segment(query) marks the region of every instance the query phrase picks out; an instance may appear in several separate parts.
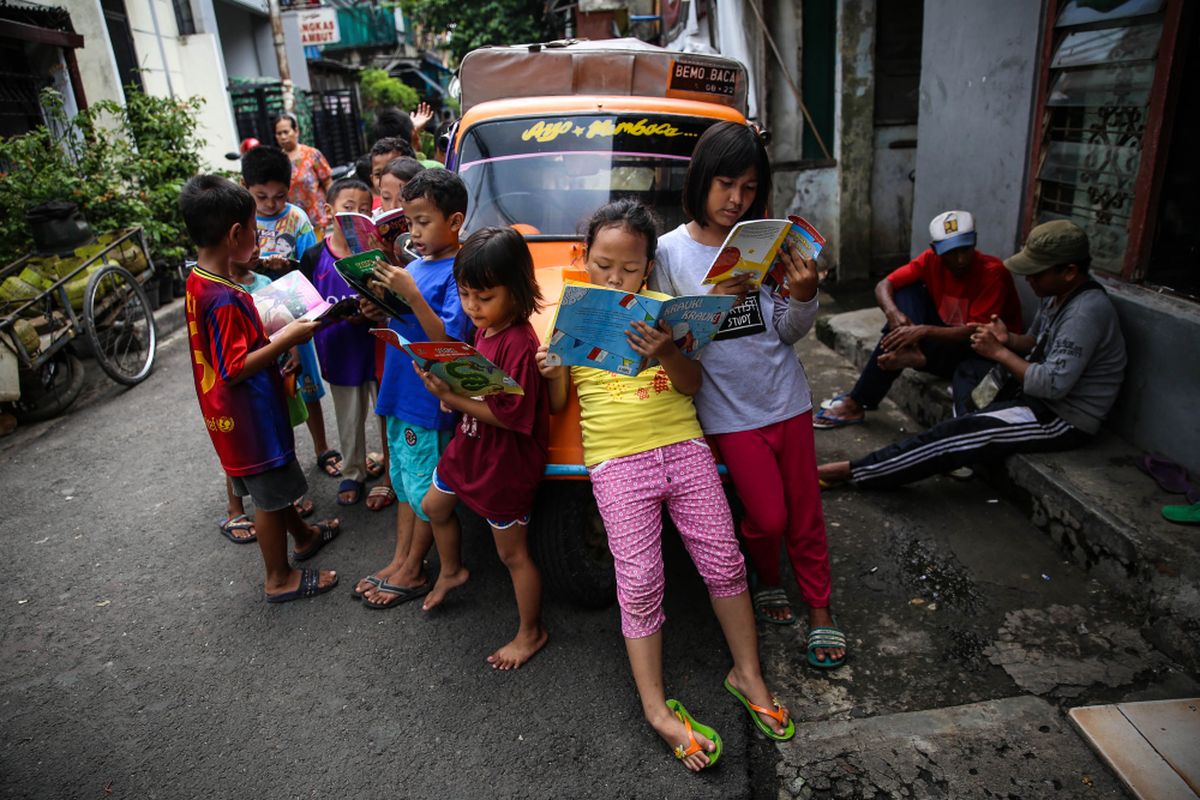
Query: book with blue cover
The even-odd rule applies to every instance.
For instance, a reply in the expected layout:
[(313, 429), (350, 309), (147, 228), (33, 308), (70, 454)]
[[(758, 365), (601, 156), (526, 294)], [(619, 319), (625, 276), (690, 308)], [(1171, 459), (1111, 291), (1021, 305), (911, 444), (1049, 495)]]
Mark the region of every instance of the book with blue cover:
[(676, 345), (685, 356), (693, 359), (714, 337), (736, 299), (734, 295), (703, 295), (661, 299), (638, 293), (634, 293), (568, 280), (564, 285), (555, 318), (550, 328), (547, 364), (592, 367), (624, 375), (634, 375), (656, 364), (657, 360), (639, 355), (629, 343), (626, 334), (636, 320), (655, 328), (662, 321), (669, 326)]

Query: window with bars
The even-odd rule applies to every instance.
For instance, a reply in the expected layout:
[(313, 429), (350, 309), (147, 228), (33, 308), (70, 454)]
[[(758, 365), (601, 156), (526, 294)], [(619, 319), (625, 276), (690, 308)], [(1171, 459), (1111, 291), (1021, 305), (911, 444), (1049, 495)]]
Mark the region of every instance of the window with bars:
[(1162, 31), (1162, 0), (1123, 3), (1107, 13), (1094, 11), (1076, 0), (1064, 5), (1055, 23), (1056, 48), (1049, 67), (1049, 91), (1043, 113), (1042, 157), (1036, 176), (1035, 223), (1064, 217), (1073, 220), (1089, 233), (1094, 268), (1121, 273), (1127, 246), (1150, 95)]
[(1135, 280), (1144, 278), (1164, 164), (1160, 146), (1170, 137), (1170, 120), (1164, 110), (1169, 107), (1176, 56), (1184, 0), (1062, 0), (1051, 2), (1033, 153), (1029, 227), (1051, 219), (1071, 219), (1089, 233), (1094, 267)]

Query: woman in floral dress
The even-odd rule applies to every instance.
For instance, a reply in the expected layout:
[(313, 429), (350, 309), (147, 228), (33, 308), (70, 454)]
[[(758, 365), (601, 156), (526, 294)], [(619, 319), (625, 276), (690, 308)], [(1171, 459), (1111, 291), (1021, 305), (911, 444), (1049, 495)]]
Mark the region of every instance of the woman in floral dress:
[(329, 221), (325, 217), (326, 193), (332, 181), (332, 171), (326, 159), (320, 151), (313, 147), (300, 143), (298, 137), (298, 124), (295, 115), (284, 113), (276, 119), (274, 128), (277, 144), (288, 156), (292, 164), (291, 180), (288, 200), (298, 206), (308, 215), (318, 241), (323, 240), (324, 230)]

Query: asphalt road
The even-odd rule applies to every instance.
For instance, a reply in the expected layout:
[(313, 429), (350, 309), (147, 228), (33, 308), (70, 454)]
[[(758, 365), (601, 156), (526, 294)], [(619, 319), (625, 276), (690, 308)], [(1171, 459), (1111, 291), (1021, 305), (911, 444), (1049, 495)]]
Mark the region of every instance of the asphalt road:
[[(308, 437), (300, 431), (298, 448), (321, 516), (342, 512), (344, 534), (315, 560), (340, 572), (339, 589), (320, 598), (275, 606), (262, 601), (258, 550), (228, 543), (215, 528), (224, 510), (223, 478), (195, 405), (185, 341), (177, 334), (162, 342), (155, 373), (131, 391), (94, 379), (70, 414), (0, 439), (0, 608), (0, 796), (41, 798), (316, 797), (684, 798), (688, 797), (983, 796), (983, 789), (944, 790), (951, 779), (984, 780), (1002, 796), (1097, 797), (1121, 794), (1113, 779), (1076, 739), (1057, 708), (1196, 687), (1140, 639), (1136, 614), (1052, 549), (1021, 513), (980, 483), (935, 479), (908, 490), (870, 495), (845, 490), (826, 495), (838, 620), (851, 636), (851, 662), (831, 675), (804, 665), (803, 626), (764, 628), (761, 647), (767, 676), (802, 725), (803, 735), (786, 747), (765, 741), (721, 686), (728, 659), (701, 584), (678, 544), (667, 547), (666, 685), (698, 718), (720, 730), (726, 749), (717, 770), (687, 774), (642, 720), (613, 608), (587, 612), (547, 597), (548, 647), (518, 672), (496, 673), (483, 660), (516, 627), (510, 585), (485, 531), (469, 526), (463, 538), (473, 581), (433, 615), (413, 604), (386, 611), (369, 611), (351, 599), (353, 581), (387, 561), (395, 515), (335, 506), (336, 481), (317, 472)], [(1033, 696), (1044, 700), (1048, 741), (1034, 754), (1009, 747), (1004, 730), (939, 765), (925, 755), (910, 771), (887, 756), (846, 764), (853, 751), (817, 752), (826, 727), (868, 719), (886, 729), (893, 715)], [(912, 425), (892, 409), (859, 428), (819, 434), (820, 457), (860, 453)], [(800, 348), (819, 397), (848, 384), (849, 365), (809, 338)]]
[(177, 334), (162, 344), (153, 376), (130, 391), (96, 380), (69, 415), (0, 439), (0, 551), (8, 578), (0, 588), (5, 623), (0, 644), (0, 795), (15, 797), (305, 797), (382, 795), (404, 797), (673, 797), (684, 780), (699, 793), (733, 798), (750, 796), (749, 722), (721, 686), (728, 660), (702, 588), (677, 547), (671, 549), (666, 652), (668, 692), (721, 732), (727, 745), (721, 768), (695, 778), (687, 775), (642, 720), (620, 636), (617, 609), (587, 612), (547, 598), (544, 617), (551, 636), (548, 647), (518, 672), (494, 672), (483, 659), (516, 629), (510, 583), (487, 534), (474, 527), (464, 537), (473, 579), (436, 613), (424, 615), (416, 603), (386, 611), (368, 611), (350, 597), (354, 580), (386, 562), (393, 544), (394, 510), (378, 514), (335, 506), (336, 481), (318, 473), (306, 434), (297, 440), (320, 516), (342, 512), (344, 534), (315, 560), (316, 566), (338, 569), (341, 585), (328, 596), (271, 606), (261, 598), (262, 564), (255, 547), (229, 544), (216, 529), (224, 507), (222, 474), (196, 409), (185, 341)]

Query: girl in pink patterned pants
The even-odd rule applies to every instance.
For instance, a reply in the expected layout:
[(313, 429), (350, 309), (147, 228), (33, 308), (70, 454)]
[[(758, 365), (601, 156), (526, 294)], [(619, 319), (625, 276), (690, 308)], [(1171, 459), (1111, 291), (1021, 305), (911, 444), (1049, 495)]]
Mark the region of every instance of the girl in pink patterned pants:
[[(633, 322), (626, 335), (634, 351), (660, 363), (631, 377), (592, 367), (566, 367), (545, 345), (538, 351), (538, 364), (548, 384), (552, 414), (565, 408), (572, 380), (579, 398), (585, 459), (614, 560), (624, 636), (631, 669), (647, 721), (690, 771), (698, 771), (716, 762), (722, 751), (721, 739), (714, 730), (697, 722), (678, 701), (666, 699), (662, 670), (663, 580), (661, 504), (665, 501), (678, 530), (705, 583), (734, 662), (723, 686), (745, 706), (753, 723), (768, 737), (783, 740), (794, 736), (794, 723), (763, 681), (757, 649), (757, 634), (746, 582), (744, 560), (738, 550), (731, 517), (710, 450), (704, 442), (691, 397), (700, 388), (700, 366), (679, 352), (670, 330)], [(657, 242), (655, 221), (649, 211), (635, 201), (623, 200), (602, 207), (592, 219), (586, 238), (586, 266), (591, 283), (625, 293), (620, 305), (635, 304), (652, 265)], [(562, 304), (574, 302), (567, 288)]]

